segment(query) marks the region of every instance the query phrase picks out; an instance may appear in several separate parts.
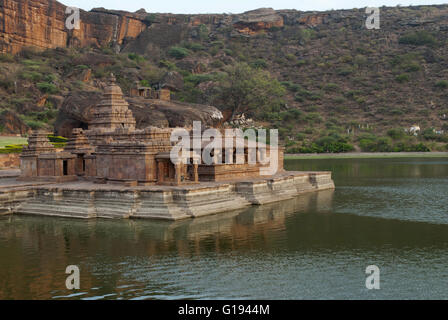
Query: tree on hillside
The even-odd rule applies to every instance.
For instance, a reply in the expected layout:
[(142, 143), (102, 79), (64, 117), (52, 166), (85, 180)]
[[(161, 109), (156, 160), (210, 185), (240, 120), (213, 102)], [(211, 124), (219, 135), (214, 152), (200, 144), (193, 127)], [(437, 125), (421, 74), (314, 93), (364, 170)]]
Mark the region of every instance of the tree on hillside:
[(225, 69), (225, 74), (220, 80), (221, 92), (220, 97), (221, 103), (232, 110), (232, 118), (239, 113), (248, 113), (259, 114), (268, 109), (278, 108), (284, 103), (283, 98), (285, 94), (285, 89), (278, 80), (272, 77), (268, 71), (253, 68), (245, 63), (238, 63)]

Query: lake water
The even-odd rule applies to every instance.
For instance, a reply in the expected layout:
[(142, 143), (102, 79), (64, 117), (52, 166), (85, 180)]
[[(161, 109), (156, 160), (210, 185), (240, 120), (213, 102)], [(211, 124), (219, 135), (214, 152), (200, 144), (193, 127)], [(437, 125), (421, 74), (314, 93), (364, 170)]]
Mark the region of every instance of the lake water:
[[(27, 216), (8, 216), (0, 218), (0, 299), (241, 299), (448, 299), (448, 159), (386, 159), (286, 160), (285, 168), (292, 170), (332, 170), (337, 190), (307, 194), (289, 201), (176, 223), (136, 220), (80, 220)], [(67, 265), (78, 265), (81, 273), (81, 290), (68, 290), (65, 286)], [(366, 268), (371, 264), (380, 268), (380, 290), (366, 290)]]

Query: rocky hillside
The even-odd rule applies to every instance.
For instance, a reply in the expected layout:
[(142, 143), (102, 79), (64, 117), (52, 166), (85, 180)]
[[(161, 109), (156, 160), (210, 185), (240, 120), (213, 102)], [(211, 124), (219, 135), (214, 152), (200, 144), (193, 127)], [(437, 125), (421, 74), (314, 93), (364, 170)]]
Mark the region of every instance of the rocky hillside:
[[(99, 89), (107, 72), (114, 72), (126, 93), (137, 81), (145, 85), (160, 83), (168, 71), (180, 75), (182, 84), (172, 98), (180, 102), (216, 105), (232, 122), (231, 115), (238, 116), (221, 93), (231, 66), (246, 64), (271, 79), (273, 88), (279, 82), (284, 89), (281, 104), (268, 101), (258, 108), (244, 108), (245, 115), (255, 120), (250, 125), (279, 128), (283, 140), (290, 152), (347, 151), (353, 148), (374, 151), (445, 150), (448, 140), (448, 70), (448, 6), (381, 7), (381, 30), (368, 30), (365, 26), (366, 15), (363, 9), (314, 12), (262, 9), (235, 15), (183, 15), (148, 13), (143, 10), (134, 13), (96, 9), (89, 12), (81, 11), (81, 29), (70, 31), (65, 28), (65, 6), (50, 0), (2, 0), (0, 4), (0, 62), (0, 107), (2, 114), (0, 130), (22, 132), (28, 127), (50, 126), (63, 127), (72, 120), (66, 107), (70, 96), (86, 97)], [(420, 134), (416, 136), (404, 132), (414, 125), (421, 127)], [(158, 117), (166, 123), (174, 113)], [(145, 118), (143, 110), (138, 117)]]

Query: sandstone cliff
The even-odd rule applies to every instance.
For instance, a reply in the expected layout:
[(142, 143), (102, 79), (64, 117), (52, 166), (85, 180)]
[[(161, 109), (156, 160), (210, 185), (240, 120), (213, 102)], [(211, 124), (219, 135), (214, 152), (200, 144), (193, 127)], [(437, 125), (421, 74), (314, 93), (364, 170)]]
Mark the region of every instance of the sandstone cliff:
[(80, 11), (81, 24), (79, 30), (68, 30), (65, 26), (66, 15), (65, 11), (67, 7), (54, 0), (1, 0), (0, 5), (0, 52), (16, 53), (25, 47), (35, 47), (41, 49), (61, 47), (82, 47), (91, 45), (102, 46), (112, 44), (121, 45), (125, 40), (134, 38), (147, 28), (147, 23), (143, 20), (146, 15), (142, 14), (135, 14), (97, 9), (90, 12)]
[[(298, 23), (314, 26), (324, 22), (324, 15), (316, 14), (306, 14), (293, 10), (277, 12), (270, 8), (259, 9), (239, 14), (184, 15), (180, 14), (149, 14), (143, 9), (134, 13), (96, 8), (88, 12), (80, 10), (80, 30), (69, 30), (65, 27), (66, 13), (66, 6), (54, 0), (1, 0), (0, 5), (0, 52), (16, 53), (26, 47), (34, 47), (39, 49), (95, 46), (99, 47), (110, 46), (119, 51), (128, 46), (128, 51), (145, 51), (150, 44), (162, 47), (168, 46), (179, 42), (184, 38), (186, 33), (195, 33), (194, 27), (204, 25), (208, 27), (210, 32), (221, 30), (226, 27), (231, 27), (234, 31), (242, 34), (251, 35), (276, 27), (283, 27), (286, 18), (291, 23)], [(140, 36), (136, 44), (132, 42)]]

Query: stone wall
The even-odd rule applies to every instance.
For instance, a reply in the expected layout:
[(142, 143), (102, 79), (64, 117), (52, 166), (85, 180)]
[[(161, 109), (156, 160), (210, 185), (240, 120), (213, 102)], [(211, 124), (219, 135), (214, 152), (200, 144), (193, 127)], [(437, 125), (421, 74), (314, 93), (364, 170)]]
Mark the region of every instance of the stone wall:
[(4, 169), (17, 168), (20, 166), (20, 154), (16, 153), (13, 153), (9, 154), (0, 154), (0, 169)]
[(17, 190), (11, 191), (6, 191), (0, 190), (0, 216), (10, 214), (14, 212), (19, 205), (27, 200), (34, 198), (34, 189), (25, 187)]

